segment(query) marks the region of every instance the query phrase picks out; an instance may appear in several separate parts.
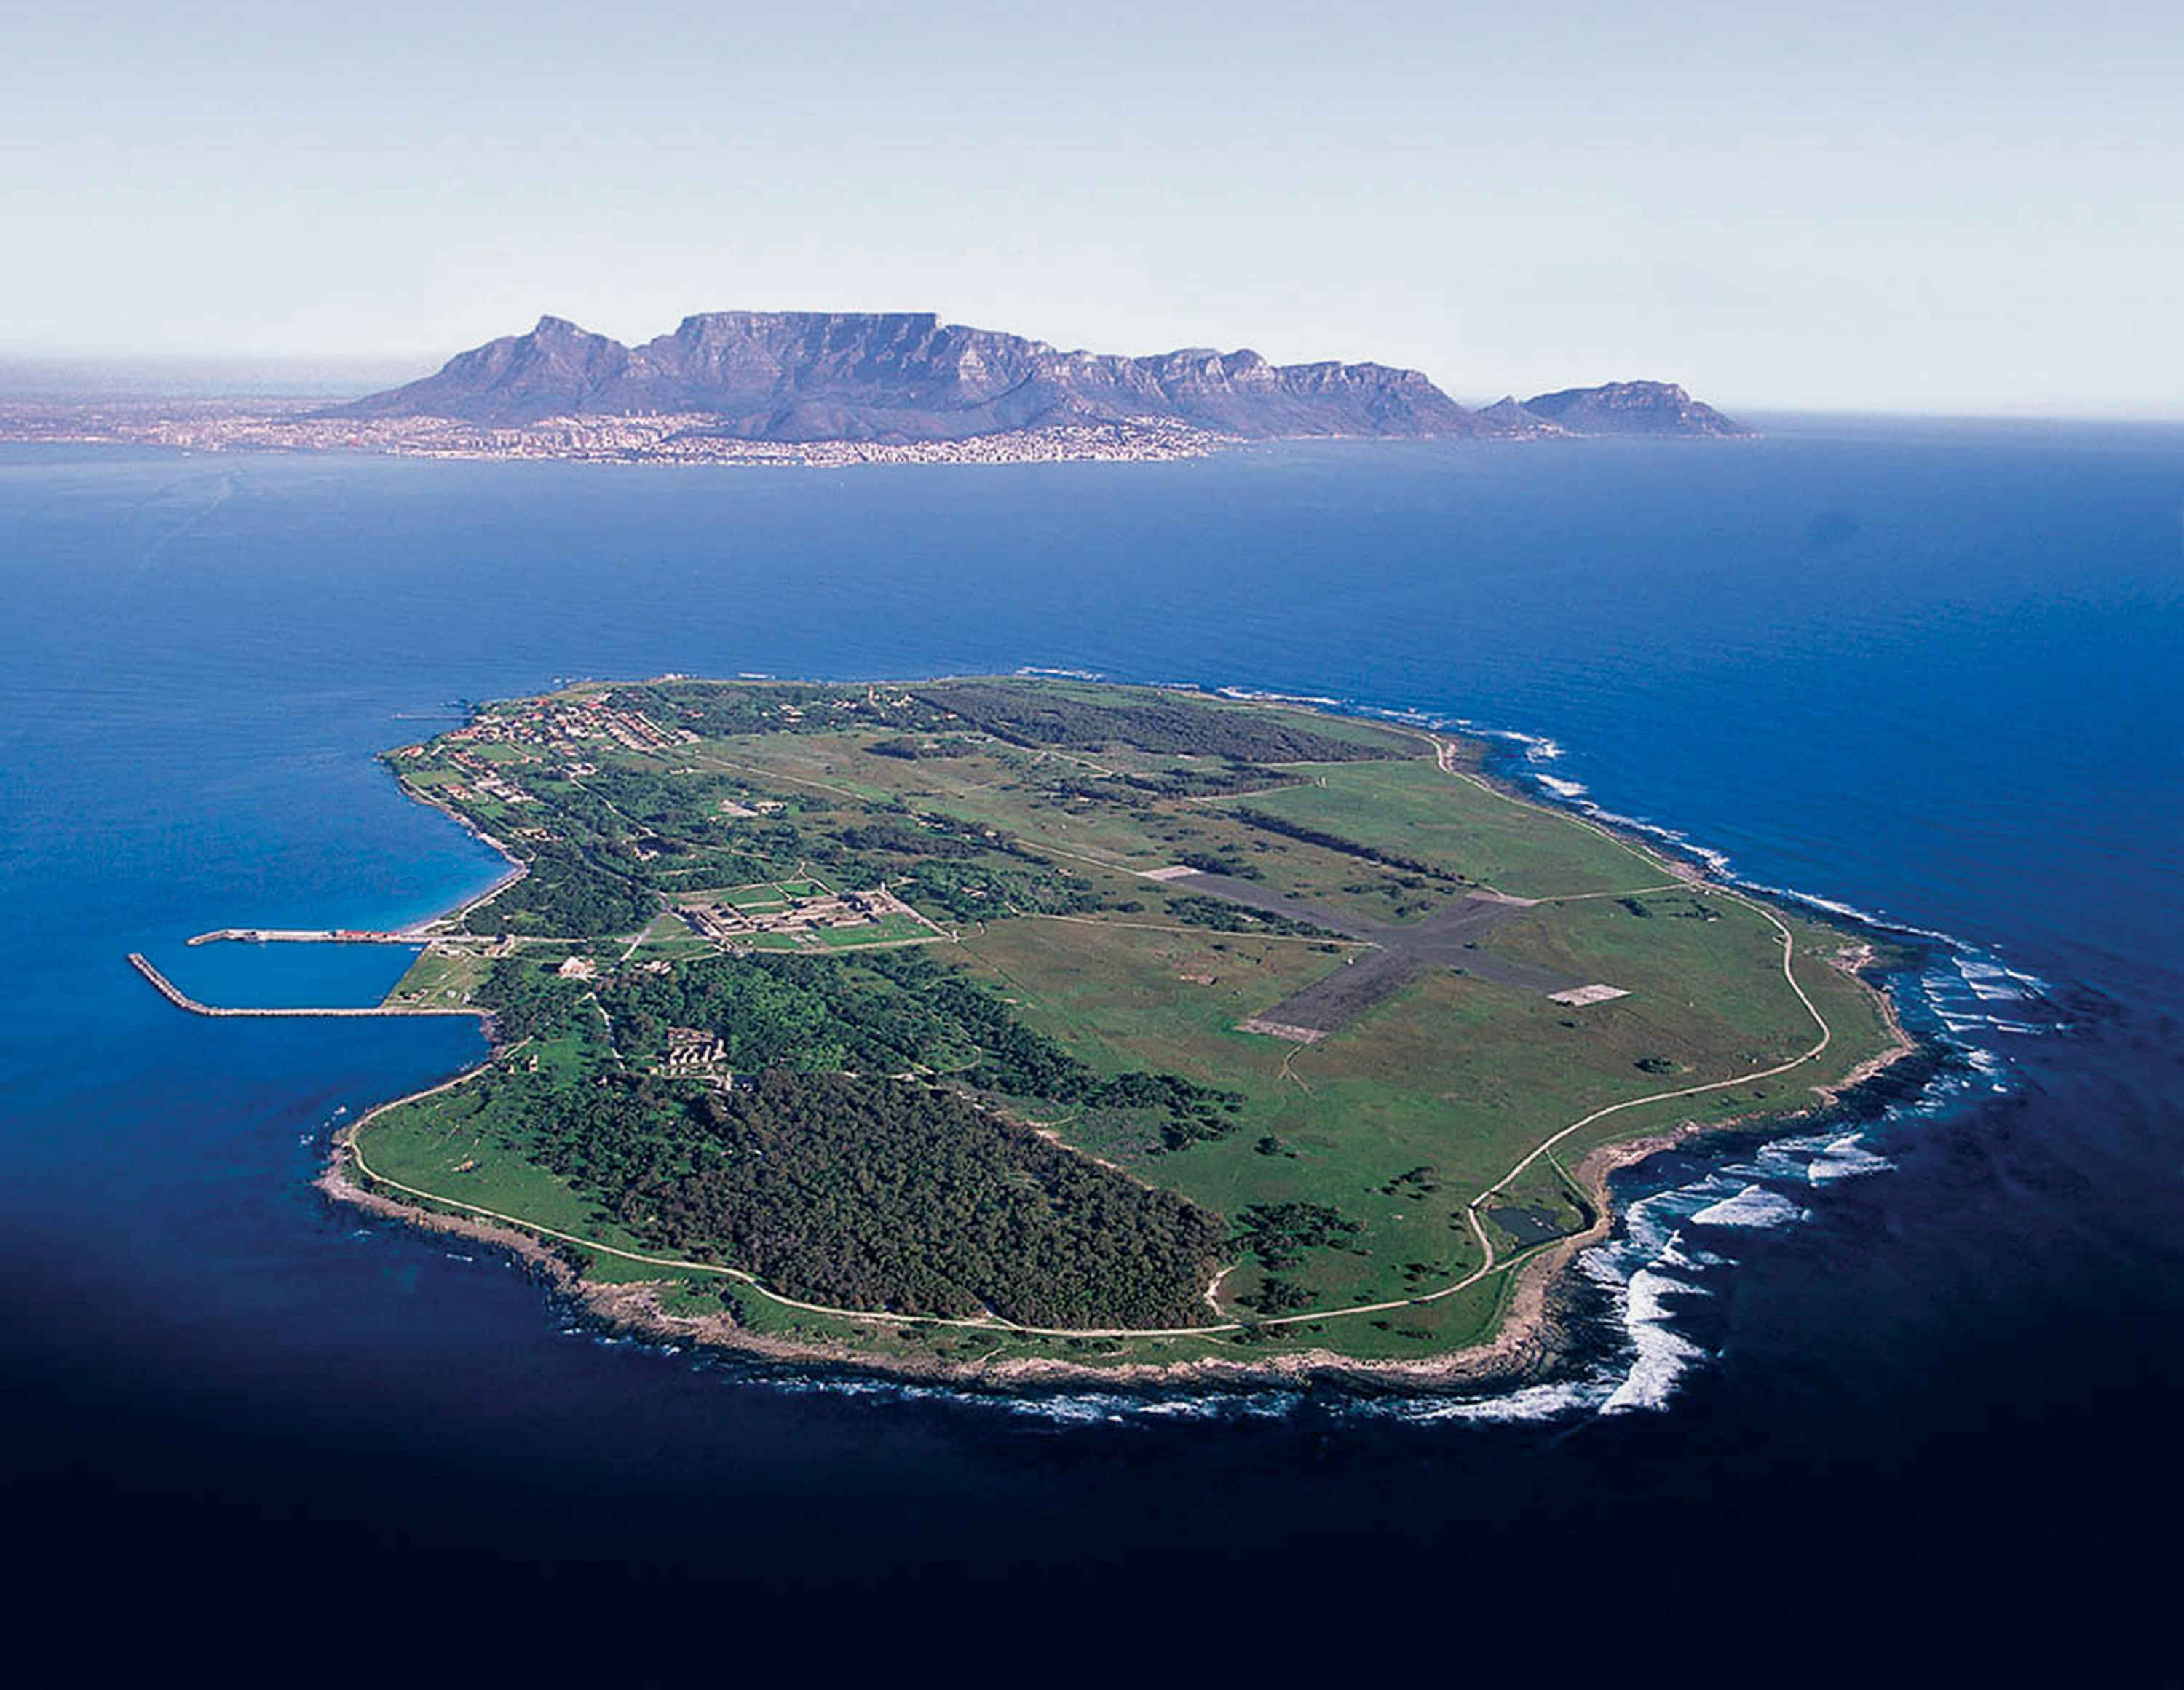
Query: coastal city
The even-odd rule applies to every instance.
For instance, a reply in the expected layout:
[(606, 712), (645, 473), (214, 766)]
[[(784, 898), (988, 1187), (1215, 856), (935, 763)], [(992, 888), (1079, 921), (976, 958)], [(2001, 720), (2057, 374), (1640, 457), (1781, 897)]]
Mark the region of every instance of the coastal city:
[(44, 404), (20, 402), (0, 406), (0, 443), (103, 443), (149, 445), (207, 452), (341, 452), (443, 459), (573, 461), (688, 465), (834, 468), (870, 464), (1015, 464), (1072, 461), (1149, 462), (1203, 458), (1234, 442), (1229, 436), (1165, 419), (1056, 424), (950, 439), (777, 441), (747, 439), (721, 432), (721, 418), (707, 414), (561, 416), (521, 425), (491, 426), (428, 415), (374, 418), (323, 416), (300, 404), (167, 403)]

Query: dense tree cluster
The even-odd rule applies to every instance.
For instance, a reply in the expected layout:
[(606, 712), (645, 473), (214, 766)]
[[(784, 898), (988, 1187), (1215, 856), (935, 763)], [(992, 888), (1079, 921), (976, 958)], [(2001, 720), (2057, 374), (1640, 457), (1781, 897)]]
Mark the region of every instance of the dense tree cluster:
[(1080, 879), (1062, 874), (1050, 864), (1034, 867), (1022, 859), (1002, 865), (989, 859), (917, 862), (894, 887), (899, 896), (929, 914), (969, 921), (1013, 914), (1080, 914), (1100, 907), (1100, 898)]
[(946, 723), (945, 713), (911, 698), (905, 703), (899, 688), (794, 682), (754, 683), (705, 681), (677, 681), (615, 687), (612, 697), (616, 707), (638, 710), (664, 726), (683, 727), (707, 737), (777, 732), (834, 732), (848, 728), (882, 725), (898, 731), (929, 731)]
[(476, 995), (478, 1002), (492, 1009), (496, 1020), (496, 1037), (505, 1043), (528, 1039), (551, 1040), (570, 1031), (582, 1018), (584, 988), (579, 982), (560, 978), (553, 964), (541, 965), (513, 955), (495, 959)]
[(1406, 1196), (1415, 1201), (1421, 1201), (1441, 1190), (1441, 1184), (1437, 1170), (1430, 1165), (1418, 1165), (1388, 1180), (1377, 1188), (1384, 1196)]
[(1256, 1255), (1263, 1266), (1271, 1270), (1290, 1270), (1301, 1263), (1305, 1248), (1334, 1247), (1362, 1230), (1360, 1223), (1346, 1218), (1333, 1206), (1306, 1201), (1250, 1205), (1239, 1218), (1234, 1242)]
[(594, 990), (627, 1058), (656, 1059), (671, 1027), (705, 1029), (722, 1040), (727, 1067), (738, 1074), (771, 1069), (902, 1075), (923, 1070), (950, 1076), (981, 1092), (1091, 1110), (1134, 1111), (1153, 1118), (1162, 1147), (1171, 1150), (1227, 1134), (1244, 1099), (1240, 1092), (1202, 1086), (1178, 1075), (1134, 1071), (1105, 1076), (1017, 1017), (1011, 1007), (966, 975), (912, 948), (827, 958), (765, 953), (689, 959), (668, 972), (622, 971), (584, 989), (554, 977), (550, 969), (510, 957), (495, 964), (479, 998), (498, 1013), (505, 1037), (549, 1037), (566, 1025), (585, 990)]
[[(961, 974), (939, 970), (923, 958), (915, 959), (933, 971), (921, 990), (922, 1000), (951, 1018), (981, 1052), (977, 1062), (964, 1071), (964, 1079), (979, 1087), (1011, 1096), (1072, 1104), (1087, 1109), (1153, 1110), (1161, 1114), (1160, 1136), (1165, 1148), (1177, 1149), (1194, 1142), (1225, 1136), (1245, 1101), (1241, 1093), (1201, 1086), (1178, 1075), (1133, 1072), (1105, 1078), (1051, 1039), (1017, 1019), (1006, 1004)], [(909, 958), (910, 953), (894, 953), (893, 961)]]
[(900, 816), (882, 814), (834, 830), (833, 837), (850, 852), (902, 857), (937, 857), (963, 858), (980, 854), (989, 848), (989, 842), (977, 831), (963, 824), (950, 825), (944, 821), (927, 822)]
[(1184, 924), (1222, 931), (1332, 939), (1340, 937), (1314, 924), (1279, 913), (1256, 910), (1216, 898), (1185, 895), (1169, 898), (1166, 905), (1167, 913)]
[(877, 1077), (775, 1071), (726, 1093), (616, 1074), (592, 1087), (553, 1088), (522, 1075), (496, 1101), (524, 1115), (541, 1160), (655, 1247), (741, 1266), (788, 1295), (840, 1306), (965, 1318), (988, 1310), (1028, 1325), (1154, 1326), (1185, 1324), (1204, 1311), (1199, 1299), (1222, 1238), (1216, 1218), (1183, 1198), (1149, 1188), (929, 1085)]
[(1302, 1287), (1278, 1275), (1268, 1274), (1262, 1277), (1256, 1290), (1239, 1299), (1245, 1306), (1254, 1309), (1262, 1315), (1273, 1315), (1294, 1312), (1308, 1307), (1312, 1300), (1312, 1294)]
[(1179, 864), (1201, 873), (1227, 876), (1240, 879), (1256, 881), (1265, 879), (1264, 871), (1257, 865), (1230, 852), (1219, 853), (1194, 851), (1181, 853), (1177, 859)]
[(635, 1053), (658, 1053), (669, 1027), (705, 1028), (723, 1040), (728, 1066), (738, 1072), (777, 1067), (816, 1071), (843, 1068), (894, 1073), (922, 1066), (956, 1068), (976, 1047), (956, 1021), (931, 1004), (916, 986), (933, 965), (912, 953), (871, 952), (858, 959), (767, 954), (707, 957), (682, 961), (671, 973), (627, 973), (602, 985), (601, 997), (626, 1046)]
[(866, 749), (872, 754), (910, 761), (952, 759), (969, 754), (980, 748), (976, 742), (959, 737), (900, 736), (872, 742)]
[(1273, 774), (1255, 764), (1231, 758), (1224, 759), (1218, 767), (1188, 766), (1161, 770), (1126, 773), (1118, 777), (1123, 784), (1150, 797), (1164, 798), (1211, 797), (1245, 791), (1265, 791), (1295, 783), (1291, 778)]
[(1720, 919), (1720, 913), (1696, 896), (1681, 895), (1665, 898), (1657, 896), (1646, 898), (1630, 897), (1618, 898), (1616, 903), (1630, 914), (1644, 919), (1651, 919), (1660, 914), (1676, 918), (1714, 921)]
[[(1168, 1074), (1101, 1075), (1017, 1019), (1010, 1006), (961, 972), (911, 948), (846, 957), (719, 956), (689, 960), (665, 973), (628, 970), (584, 986), (520, 955), (497, 959), (480, 991), (510, 1039), (595, 1032), (604, 1011), (628, 1067), (499, 1066), (476, 1081), (470, 1101), (504, 1143), (562, 1176), (651, 1245), (749, 1269), (777, 1289), (813, 1300), (911, 1314), (964, 1315), (988, 1308), (1031, 1324), (1161, 1326), (1189, 1320), (1223, 1236), (1217, 1217), (1017, 1126), (978, 1102), (980, 1093), (1150, 1113), (1174, 1146), (1225, 1130), (1239, 1098)], [(722, 1037), (737, 1081), (727, 1092), (645, 1072), (671, 1027), (702, 1027)]]
[(540, 843), (530, 852), (527, 875), (468, 914), (464, 924), (470, 931), (481, 934), (534, 933), (579, 937), (627, 931), (644, 924), (657, 913), (658, 903), (636, 877), (601, 865), (587, 851), (559, 842)]
[(1393, 869), (1451, 882), (1464, 883), (1466, 877), (1449, 866), (1401, 853), (1391, 852), (1321, 829), (1312, 827), (1252, 807), (1239, 805), (1228, 811), (1238, 820), (1258, 829)]
[(1406, 754), (1410, 748), (1392, 736), (1377, 736), (1378, 744), (1324, 735), (1266, 712), (1149, 694), (1116, 702), (1095, 702), (1031, 683), (934, 683), (913, 688), (915, 696), (1006, 741), (1030, 748), (1059, 746), (1089, 748), (1122, 744), (1150, 752), (1222, 758), (1245, 764), (1365, 760)]

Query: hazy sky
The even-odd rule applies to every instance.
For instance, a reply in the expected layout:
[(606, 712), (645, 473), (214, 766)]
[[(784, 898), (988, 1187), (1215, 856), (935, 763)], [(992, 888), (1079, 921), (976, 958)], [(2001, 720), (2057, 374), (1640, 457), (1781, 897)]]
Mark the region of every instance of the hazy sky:
[(1465, 399), (1640, 375), (1679, 380), (1729, 406), (2184, 415), (2184, 24), (2170, 4), (1510, 3), (1092, 3), (499, 5), (393, 3), (25, 5), (0, 0), (0, 355), (382, 356), (426, 364), (550, 311), (633, 341), (706, 308), (915, 309), (1104, 351), (1249, 345), (1280, 361), (1361, 357), (1418, 366)]

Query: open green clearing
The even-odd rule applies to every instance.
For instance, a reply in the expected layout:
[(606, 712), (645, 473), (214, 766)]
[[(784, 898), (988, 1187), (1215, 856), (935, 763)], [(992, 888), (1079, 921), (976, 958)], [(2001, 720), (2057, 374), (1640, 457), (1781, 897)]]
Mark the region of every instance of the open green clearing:
[[(1415, 1358), (1480, 1340), (1502, 1316), (1513, 1263), (1590, 1224), (1591, 1200), (1567, 1172), (1593, 1147), (1697, 1120), (1797, 1109), (1890, 1042), (1877, 994), (1838, 965), (1850, 937), (1691, 879), (1639, 846), (1479, 779), (1477, 745), (1280, 705), (1092, 683), (1000, 679), (858, 687), (674, 681), (582, 688), (484, 707), (467, 727), (387, 758), (408, 787), (460, 813), (525, 861), (528, 872), (421, 954), (390, 1003), (471, 1003), (495, 1012), (500, 1055), (476, 1077), (371, 1118), (357, 1148), (382, 1181), (557, 1234), (596, 1278), (655, 1280), (668, 1311), (725, 1315), (755, 1330), (950, 1362), (1044, 1355), (1097, 1364), (1332, 1348), (1360, 1358)], [(1621, 995), (1573, 1006), (1552, 993), (1595, 984)]]
[(1352, 839), (1391, 855), (1405, 855), (1473, 878), (1513, 896), (1532, 898), (1630, 889), (1661, 883), (1660, 863), (1622, 842), (1578, 826), (1542, 826), (1540, 809), (1478, 783), (1451, 780), (1429, 759), (1317, 770), (1311, 782), (1235, 801), (1226, 807), (1246, 819), (1268, 817)]

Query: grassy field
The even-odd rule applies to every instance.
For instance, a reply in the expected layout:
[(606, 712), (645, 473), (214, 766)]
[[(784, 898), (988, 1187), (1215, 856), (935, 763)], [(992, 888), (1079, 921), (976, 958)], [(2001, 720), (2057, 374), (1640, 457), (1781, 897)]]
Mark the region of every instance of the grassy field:
[[(595, 1204), (574, 1193), (566, 1182), (536, 1165), (521, 1142), (514, 1142), (482, 1104), (477, 1089), (465, 1087), (377, 1115), (359, 1136), (370, 1174), (466, 1205), (522, 1218), (537, 1225), (642, 1254), (642, 1243)], [(549, 1044), (533, 1044), (517, 1050), (511, 1059), (577, 1084), (603, 1055), (596, 1039), (577, 1035)]]
[[(1817, 1037), (1811, 1019), (1780, 975), (1780, 942), (1758, 914), (1736, 905), (1718, 923), (1683, 922), (1654, 954), (1589, 903), (1528, 912), (1524, 930), (1493, 939), (1496, 948), (1546, 956), (1626, 985), (1632, 996), (1575, 1010), (1512, 988), (1447, 973), (1429, 976), (1332, 1038), (1301, 1047), (1236, 1030), (1238, 1023), (1341, 961), (1310, 945), (1049, 922), (996, 926), (964, 949), (1022, 1003), (1026, 1017), (1108, 1072), (1152, 1066), (1242, 1090), (1249, 1099), (1234, 1135), (1164, 1155), (1127, 1131), (1062, 1124), (1063, 1135), (1232, 1216), (1256, 1204), (1324, 1203), (1360, 1228), (1340, 1248), (1312, 1250), (1294, 1277), (1320, 1304), (1400, 1298), (1475, 1264), (1478, 1254), (1462, 1220), (1464, 1205), (1553, 1128), (1607, 1104), (1772, 1065), (1795, 1057)], [(1767, 1095), (1779, 1108), (1871, 1050), (1879, 1026), (1858, 1002), (1864, 988), (1822, 964), (1800, 972), (1848, 1024), (1844, 1055), (1799, 1084), (1780, 1081)], [(1753, 1106), (1750, 1092), (1736, 1092), (1719, 1104), (1636, 1112), (1598, 1136), (1607, 1138), (1695, 1113), (1726, 1114)], [(1568, 1185), (1543, 1161), (1510, 1196), (1576, 1219)], [(1254, 1276), (1247, 1268), (1232, 1288), (1248, 1295)]]
[(1372, 847), (1446, 864), (1513, 897), (1543, 898), (1630, 889), (1661, 882), (1660, 864), (1574, 817), (1521, 802), (1471, 781), (1453, 780), (1429, 760), (1338, 765), (1318, 770), (1310, 782), (1238, 801), (1251, 809), (1337, 834)]
[[(594, 859), (740, 860), (791, 851), (781, 867), (706, 897), (759, 915), (847, 887), (946, 887), (951, 903), (924, 910), (955, 942), (914, 917), (738, 942), (763, 953), (826, 956), (916, 942), (983, 984), (1015, 1018), (1106, 1081), (1156, 1074), (1235, 1097), (1212, 1131), (1179, 1143), (1158, 1110), (1119, 1103), (1064, 1106), (994, 1100), (1068, 1145), (1226, 1219), (1233, 1237), (1208, 1322), (1244, 1328), (1203, 1336), (1082, 1341), (797, 1313), (745, 1287), (730, 1305), (752, 1327), (939, 1359), (1039, 1355), (1114, 1362), (1330, 1346), (1364, 1359), (1426, 1355), (1482, 1338), (1502, 1316), (1507, 1276), (1422, 1303), (1483, 1262), (1468, 1208), (1552, 1134), (1607, 1109), (1480, 1206), (1496, 1264), (1585, 1225), (1587, 1203), (1565, 1171), (1591, 1148), (1675, 1125), (1797, 1109), (1890, 1042), (1878, 996), (1830, 959), (1852, 942), (1843, 932), (1687, 879), (1641, 846), (1472, 778), (1479, 748), (1462, 742), (1444, 770), (1426, 739), (1314, 712), (1061, 683), (998, 696), (1058, 701), (1055, 744), (1022, 743), (984, 727), (983, 694), (951, 692), (897, 733), (847, 725), (807, 703), (779, 730), (708, 738), (655, 755), (588, 743), (584, 787), (562, 779), (553, 747), (485, 759), (539, 800), (522, 806), (449, 797), (460, 778), (430, 760), (404, 777), (486, 826), (572, 834)], [(1481, 889), (1522, 901), (1473, 946), (1481, 958), (1613, 987), (1624, 995), (1577, 1009), (1467, 970), (1433, 968), (1315, 1042), (1241, 1030), (1301, 989), (1371, 954), (1356, 942), (1211, 927), (1191, 881), (1145, 877), (1175, 866), (1217, 870), (1279, 897), (1376, 923), (1416, 922)], [(482, 1115), (461, 1088), (375, 1120), (364, 1140), (372, 1167), (390, 1179), (640, 1254), (654, 1253), (537, 1159), (541, 1148)], [(544, 963), (580, 948), (627, 968), (676, 968), (716, 951), (664, 911), (638, 932), (540, 948)], [(426, 951), (388, 1001), (469, 1002), (487, 983), (483, 953), (456, 946)], [(611, 1061), (605, 1026), (520, 1053), (575, 1081)], [(663, 1306), (693, 1315), (723, 1308), (717, 1274), (667, 1278)], [(1304, 762), (1239, 756), (1269, 723), (1317, 752)], [(1146, 742), (1096, 741), (1101, 716), (1148, 701)], [(750, 815), (722, 815), (718, 782), (731, 773)], [(710, 785), (681, 809), (669, 765)], [(599, 1277), (644, 1277), (655, 1270), (599, 1257)], [(657, 902), (695, 895), (660, 877)], [(1782, 971), (1786, 926), (1797, 989)]]
[(484, 976), (484, 960), (476, 948), (455, 950), (431, 946), (421, 953), (383, 1000), (389, 1007), (416, 1008), (467, 1003), (471, 1000)]

